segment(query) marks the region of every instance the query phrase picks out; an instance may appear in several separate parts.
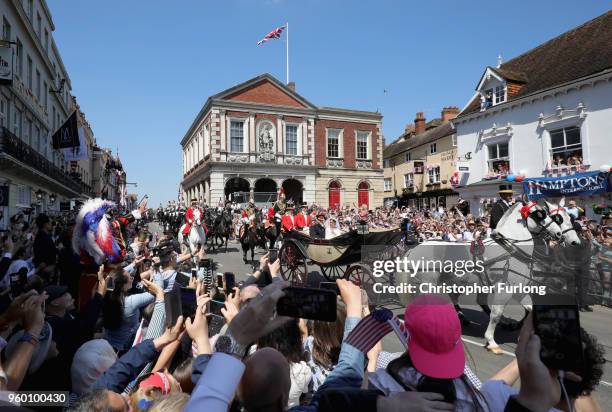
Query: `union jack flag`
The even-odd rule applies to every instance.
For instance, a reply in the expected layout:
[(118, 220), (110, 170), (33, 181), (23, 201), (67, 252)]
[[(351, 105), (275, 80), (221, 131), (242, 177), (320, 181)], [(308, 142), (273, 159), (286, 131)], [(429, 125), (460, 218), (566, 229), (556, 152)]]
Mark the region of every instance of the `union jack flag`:
[(271, 39), (279, 39), (281, 34), (285, 28), (285, 26), (282, 26), (275, 29), (270, 32), (261, 40), (257, 42), (257, 45), (260, 45), (266, 42)]

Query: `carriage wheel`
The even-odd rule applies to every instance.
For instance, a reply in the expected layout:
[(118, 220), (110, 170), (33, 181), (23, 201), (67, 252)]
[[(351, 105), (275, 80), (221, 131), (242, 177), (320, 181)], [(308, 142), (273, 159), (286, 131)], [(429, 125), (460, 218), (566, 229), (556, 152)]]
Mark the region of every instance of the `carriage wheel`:
[(301, 284), (305, 284), (307, 279), (307, 274), (308, 274), (306, 262), (300, 251), (294, 244), (288, 242), (283, 244), (279, 252), (280, 266), (281, 274), (284, 280), (286, 280), (295, 285)]
[(321, 271), (325, 278), (329, 281), (334, 281), (337, 279), (343, 278), (345, 273), (348, 268), (348, 266), (344, 269), (343, 269), (339, 266), (326, 266), (328, 267), (321, 266)]
[(348, 280), (357, 285), (367, 293), (370, 306), (374, 306), (381, 303), (377, 301), (377, 295), (373, 291), (373, 286), (375, 282), (370, 269), (368, 266), (360, 264), (356, 264), (349, 267), (346, 271), (344, 275), (344, 279)]

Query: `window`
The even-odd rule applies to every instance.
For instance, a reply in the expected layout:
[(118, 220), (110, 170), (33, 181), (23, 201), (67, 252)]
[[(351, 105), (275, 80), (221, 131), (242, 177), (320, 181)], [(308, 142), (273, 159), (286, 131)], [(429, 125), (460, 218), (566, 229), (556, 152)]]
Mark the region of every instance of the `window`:
[(0, 126), (5, 127), (7, 127), (8, 123), (8, 101), (2, 97), (0, 97)]
[(230, 152), (244, 152), (244, 121), (230, 121)]
[(285, 153), (289, 155), (298, 155), (298, 125), (285, 125)]
[(573, 126), (566, 128), (550, 131), (551, 149), (551, 161), (553, 168), (581, 165), (583, 163), (582, 152), (582, 147), (580, 129), (577, 127)]
[(409, 188), (413, 186), (413, 173), (409, 173), (404, 175), (404, 186), (405, 188)]
[(9, 41), (11, 40), (11, 26), (6, 19), (6, 18), (3, 17), (2, 37), (4, 40)]
[(411, 153), (409, 150), (407, 153), (406, 151), (405, 157), (405, 161), (408, 162), (412, 160)]
[(47, 29), (45, 29), (44, 32), (44, 47), (46, 52), (48, 53), (49, 51), (49, 33)]
[(37, 13), (37, 20), (36, 24), (37, 34), (38, 35), (41, 40), (42, 38), (42, 21), (41, 17), (39, 13)]
[(34, 126), (34, 133), (32, 139), (32, 146), (35, 150), (39, 152), (41, 151), (40, 142), (40, 129), (38, 126)]
[(431, 167), (428, 171), (429, 183), (433, 183), (432, 184), (441, 182), (440, 181), (440, 167), (438, 166), (434, 166), (436, 167)]
[(23, 45), (19, 39), (17, 39), (16, 42), (16, 53), (17, 61), (16, 70), (17, 74), (21, 77), (23, 74)]
[(432, 143), (431, 145), (430, 143), (430, 149), (429, 153), (431, 154), (435, 154), (437, 151), (437, 145), (436, 143)]
[(365, 160), (369, 159), (369, 132), (365, 132), (357, 131), (356, 136), (356, 147), (357, 151), (356, 158), (361, 160)]
[(392, 179), (390, 178), (384, 178), (384, 191), (391, 191), (392, 189)]
[(340, 130), (334, 129), (327, 129), (327, 157), (334, 158), (339, 158), (340, 148), (339, 150), (340, 142)]
[(32, 202), (31, 201), (31, 191), (29, 187), (23, 185), (19, 185), (17, 188), (17, 203), (19, 206), (23, 206), (30, 207)]
[(31, 58), (28, 54), (27, 61), (27, 86), (30, 91), (32, 91), (33, 83), (33, 63)]
[(488, 145), (488, 164), (489, 172), (504, 175), (508, 173), (510, 169), (508, 142), (500, 143)]
[(45, 112), (48, 110), (48, 85), (46, 81), (43, 81), (43, 91), (42, 89), (43, 97), (43, 105)]
[(455, 134), (454, 133), (451, 137), (451, 141), (452, 147), (457, 147), (457, 135)]
[(35, 93), (36, 97), (39, 103), (42, 101), (41, 96), (41, 75), (39, 70), (36, 70), (36, 74)]
[(22, 113), (19, 109), (15, 109), (13, 125), (14, 134), (18, 137), (21, 138), (22, 124)]
[(33, 22), (33, 0), (27, 0), (28, 2), (28, 9), (27, 7), (28, 16), (30, 20), (30, 22)]
[(390, 159), (386, 159), (384, 160), (383, 161), (383, 167), (386, 168), (391, 167), (391, 161)]
[(495, 87), (495, 91), (494, 94), (495, 100), (494, 104), (498, 104), (504, 102), (506, 99), (506, 91), (504, 85), (500, 85)]

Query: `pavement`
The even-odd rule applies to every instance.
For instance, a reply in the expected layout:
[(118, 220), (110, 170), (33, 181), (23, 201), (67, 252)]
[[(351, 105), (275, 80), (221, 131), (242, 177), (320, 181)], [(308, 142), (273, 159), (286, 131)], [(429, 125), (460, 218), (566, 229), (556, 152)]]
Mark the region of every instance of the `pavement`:
[[(466, 350), (466, 357), (471, 368), (483, 382), (487, 380), (513, 360), (518, 335), (518, 331), (505, 331), (498, 327), (494, 338), (504, 352), (498, 355), (488, 352), (484, 347), (484, 332), (488, 323), (488, 318), (478, 306), (462, 305), (463, 312), (470, 321), (469, 325), (463, 327), (462, 339)], [(604, 373), (599, 386), (593, 394), (604, 411), (612, 410), (612, 361), (612, 309), (596, 305), (593, 312), (582, 312), (580, 319), (581, 325), (586, 331), (595, 336), (600, 344), (604, 346), (606, 353), (605, 357), (607, 362), (604, 366)], [(237, 242), (229, 241), (226, 253), (223, 249), (213, 252), (207, 251), (207, 256), (217, 264), (217, 273), (230, 272), (235, 273), (237, 281), (246, 279), (252, 271), (252, 265), (243, 263), (241, 247)], [(398, 339), (389, 334), (382, 342), (383, 350), (390, 352), (401, 352), (403, 348)], [(508, 306), (504, 316), (517, 320), (521, 319), (524, 313), (523, 309), (518, 306)], [(318, 276), (318, 267), (309, 265), (309, 276)], [(255, 252), (256, 265), (264, 251), (258, 248)], [(403, 313), (402, 309), (392, 308), (397, 313)], [(154, 225), (151, 230), (157, 230)]]

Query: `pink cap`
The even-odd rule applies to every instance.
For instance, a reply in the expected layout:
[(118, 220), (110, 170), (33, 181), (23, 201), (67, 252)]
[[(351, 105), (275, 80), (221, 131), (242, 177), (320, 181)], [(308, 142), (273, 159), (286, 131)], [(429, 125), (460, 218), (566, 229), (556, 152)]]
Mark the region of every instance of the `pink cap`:
[(461, 339), (461, 327), (459, 319), (453, 305), (443, 298), (435, 295), (422, 295), (415, 298), (406, 308), (404, 320), (409, 333), (408, 352), (415, 368), (421, 373), (429, 377), (445, 379), (452, 379), (460, 376), (464, 373), (465, 356)]

